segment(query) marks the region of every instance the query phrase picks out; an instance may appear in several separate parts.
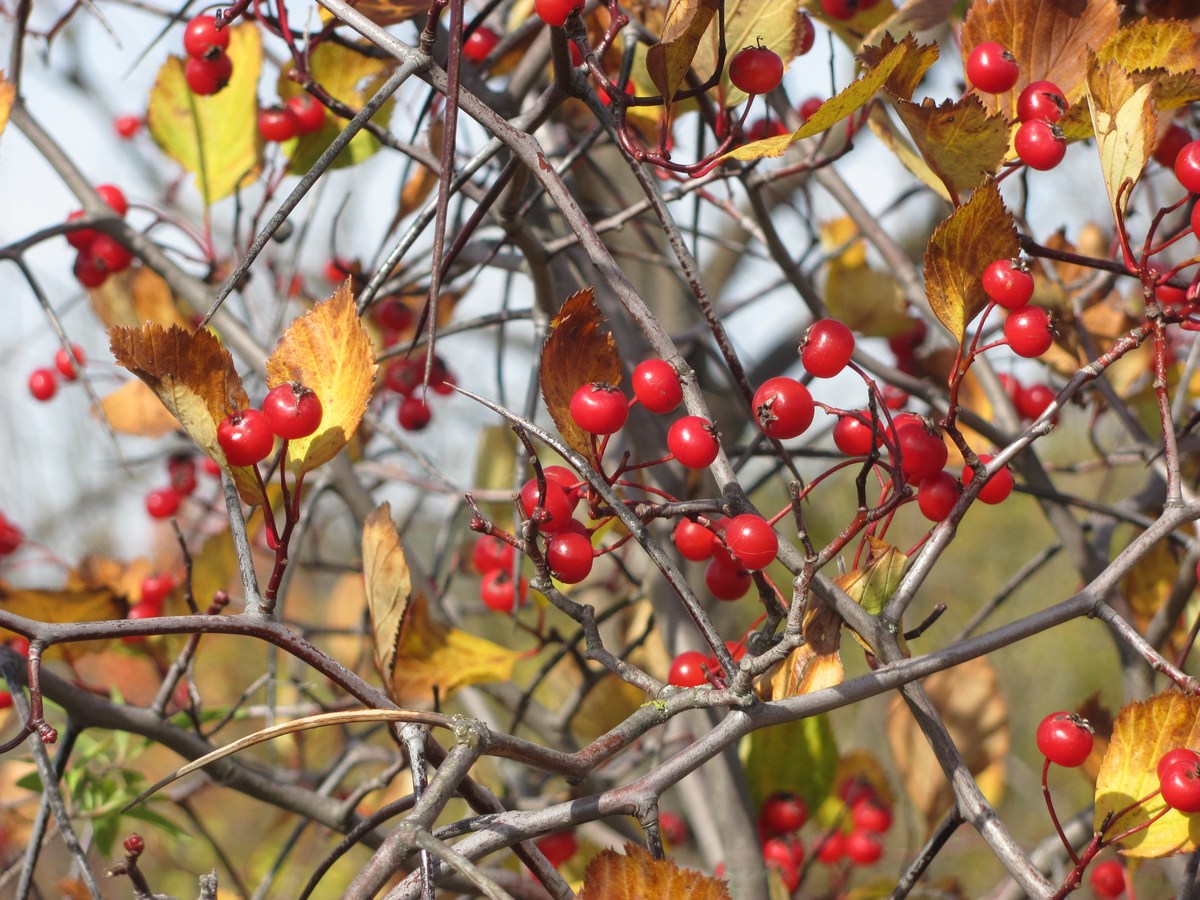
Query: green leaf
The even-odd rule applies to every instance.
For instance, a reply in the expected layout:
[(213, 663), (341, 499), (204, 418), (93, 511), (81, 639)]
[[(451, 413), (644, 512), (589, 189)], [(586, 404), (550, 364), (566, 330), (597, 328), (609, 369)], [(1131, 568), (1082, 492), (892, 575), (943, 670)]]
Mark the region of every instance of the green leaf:
[(17, 781), (16, 785), (21, 788), (38, 793), (43, 792), (43, 785), (39, 774), (35, 771), (28, 773)]
[(120, 814), (102, 816), (92, 820), (93, 839), (102, 856), (107, 857), (111, 855), (114, 846), (119, 832)]
[(839, 757), (833, 731), (826, 715), (820, 715), (755, 731), (742, 740), (739, 752), (743, 760), (752, 801), (757, 809), (770, 794), (780, 791), (791, 791), (802, 797), (810, 810), (816, 810), (832, 790)]
[(128, 810), (125, 815), (136, 820), (143, 821), (167, 833), (175, 839), (185, 839), (190, 836), (189, 832), (177, 825), (171, 820), (149, 808), (143, 803)]
[(147, 111), (147, 126), (152, 137), (163, 151), (196, 177), (196, 186), (208, 207), (258, 177), (262, 161), (262, 142), (257, 129), (257, 85), (262, 63), (261, 39), (256, 26), (247, 24), (231, 28), (227, 53), (233, 65), (233, 74), (225, 88), (212, 96), (197, 96), (188, 88), (185, 78), (185, 60), (173, 55), (164, 64), (150, 93)]

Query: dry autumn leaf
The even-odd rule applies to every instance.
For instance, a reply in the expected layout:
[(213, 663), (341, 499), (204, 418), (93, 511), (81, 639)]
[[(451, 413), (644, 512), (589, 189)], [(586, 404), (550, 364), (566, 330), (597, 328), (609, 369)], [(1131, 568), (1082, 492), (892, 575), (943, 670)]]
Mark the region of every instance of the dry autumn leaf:
[(802, 626), (805, 643), (791, 652), (760, 691), (764, 700), (783, 699), (835, 686), (844, 679), (844, 668), (840, 654), (841, 617), (814, 593), (809, 599)]
[(321, 401), (323, 414), (320, 426), (311, 436), (287, 442), (288, 465), (298, 472), (310, 471), (331, 459), (349, 442), (359, 425), (373, 390), (376, 367), (370, 337), (357, 314), (348, 280), (331, 297), (291, 323), (266, 363), (268, 388), (289, 382), (301, 384), (313, 391)]
[[(894, 97), (911, 100), (926, 71), (936, 62), (941, 54), (936, 43), (918, 44), (912, 35), (908, 33), (900, 43), (910, 45), (910, 49), (902, 57), (899, 63), (884, 80), (884, 89)], [(897, 47), (898, 43), (892, 34), (906, 34), (905, 30), (885, 34), (879, 43), (868, 42), (858, 55), (858, 62), (867, 70), (873, 69)]]
[(147, 268), (138, 265), (119, 273), (111, 274), (100, 287), (88, 290), (93, 309), (100, 320), (109, 328), (118, 326), (137, 327), (147, 322), (153, 322), (166, 327), (176, 325), (187, 329), (191, 323), (181, 313), (170, 288), (162, 277)]
[(894, 100), (897, 112), (926, 163), (944, 184), (951, 199), (956, 203), (961, 195), (973, 189), (985, 178), (998, 170), (1009, 148), (1009, 125), (1002, 116), (989, 113), (974, 94), (968, 94), (957, 101), (948, 100), (938, 104), (927, 98), (919, 104), (900, 98)]
[(989, 301), (980, 281), (983, 269), (994, 260), (1017, 257), (1020, 245), (1011, 213), (1005, 208), (996, 182), (988, 178), (974, 193), (969, 201), (957, 209), (935, 229), (926, 250), (924, 265), (926, 293), (934, 313), (959, 341), (963, 340), (967, 325)]
[(603, 850), (591, 859), (584, 874), (584, 883), (578, 900), (645, 900), (650, 897), (659, 900), (731, 900), (725, 882), (698, 872), (681, 868), (671, 861), (654, 859), (647, 850), (636, 844), (626, 843), (623, 854), (611, 849)]
[(1144, 83), (1139, 86), (1131, 76), (1114, 61), (1101, 65), (1092, 65), (1087, 80), (1087, 98), (1101, 162), (1101, 167), (1114, 216), (1118, 220), (1123, 220), (1131, 191), (1148, 163), (1156, 138), (1157, 114), (1151, 99), (1151, 83)]
[[(1181, 747), (1200, 749), (1200, 697), (1171, 690), (1123, 707), (1115, 720), (1111, 739), (1097, 778), (1094, 826), (1099, 829), (1107, 816), (1126, 809), (1158, 789), (1157, 763), (1166, 752)], [(1200, 847), (1200, 817), (1169, 810), (1146, 828), (1136, 831), (1120, 844), (1127, 857), (1156, 858), (1183, 852), (1191, 852)], [(1158, 796), (1144, 803), (1135, 805), (1110, 826), (1109, 833), (1120, 833), (1145, 823), (1162, 811), (1164, 805)]]
[(396, 662), (396, 656), (405, 617), (412, 596), (411, 575), (398, 534), (392, 521), (389, 504), (385, 503), (371, 512), (364, 523), (362, 539), (363, 573), (368, 611), (370, 615), (375, 664), (384, 684), (390, 687)]
[(560, 433), (569, 446), (584, 455), (590, 452), (590, 438), (574, 421), (569, 410), (570, 399), (580, 386), (594, 382), (618, 385), (621, 379), (621, 362), (613, 336), (605, 329), (605, 320), (596, 304), (593, 289), (587, 288), (568, 297), (553, 320), (541, 353), (539, 376), (545, 404)]
[(846, 216), (818, 226), (822, 247), (830, 253), (825, 269), (824, 297), (830, 315), (857, 332), (873, 337), (889, 337), (903, 332), (911, 326), (902, 292), (894, 277), (888, 273), (868, 267), (865, 251), (865, 244), (853, 222)]
[(145, 383), (139, 380), (130, 380), (103, 398), (100, 407), (115, 432), (151, 438), (161, 437), (180, 428), (180, 423)]
[(685, 80), (700, 42), (718, 8), (717, 0), (672, 0), (667, 9), (666, 19), (658, 45), (651, 46), (646, 55), (646, 66), (651, 79), (661, 95), (670, 101)]
[(926, 31), (944, 24), (956, 5), (957, 0), (907, 0), (882, 22), (868, 33), (863, 41), (864, 47), (872, 47), (892, 36)]

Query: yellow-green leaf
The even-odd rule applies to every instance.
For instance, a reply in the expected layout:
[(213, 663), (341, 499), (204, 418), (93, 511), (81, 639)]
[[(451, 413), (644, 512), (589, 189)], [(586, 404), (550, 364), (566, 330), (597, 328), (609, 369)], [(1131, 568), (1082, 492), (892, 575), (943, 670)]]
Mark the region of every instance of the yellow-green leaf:
[(1103, 65), (1094, 65), (1090, 70), (1087, 85), (1087, 97), (1101, 161), (1101, 167), (1114, 215), (1119, 219), (1123, 219), (1131, 191), (1147, 164), (1154, 146), (1157, 127), (1157, 114), (1151, 99), (1152, 85), (1146, 82), (1138, 86), (1126, 71), (1114, 61)]
[[(1171, 690), (1154, 696), (1143, 702), (1129, 704), (1120, 711), (1114, 723), (1112, 737), (1097, 776), (1094, 826), (1099, 829), (1106, 816), (1124, 810), (1158, 789), (1157, 763), (1166, 752), (1181, 747), (1200, 750), (1200, 697)], [(1183, 852), (1193, 852), (1200, 844), (1200, 815), (1186, 815), (1170, 809), (1160, 819), (1130, 835), (1121, 845), (1126, 856), (1156, 858)], [(1109, 834), (1124, 832), (1146, 823), (1165, 808), (1161, 798), (1156, 796), (1147, 802), (1133, 806), (1109, 827)]]
[(792, 792), (803, 798), (809, 809), (816, 809), (832, 791), (838, 763), (838, 751), (832, 728), (826, 715), (817, 715), (753, 732), (742, 740), (739, 750), (743, 762), (752, 801), (756, 809), (769, 794), (779, 791)]
[(390, 504), (384, 503), (372, 511), (364, 522), (362, 540), (363, 575), (373, 640), (375, 665), (385, 685), (390, 689), (400, 640), (412, 594), (411, 576), (399, 535), (391, 518)]
[(0, 69), (0, 134), (2, 134), (7, 123), (12, 105), (15, 99), (15, 86), (10, 82), (5, 79), (3, 71)]
[(900, 98), (894, 99), (896, 110), (925, 161), (942, 182), (953, 199), (974, 188), (986, 177), (997, 172), (1009, 148), (1009, 125), (1002, 115), (988, 113), (975, 94), (968, 94), (957, 101), (949, 100), (937, 105), (928, 97), (919, 104)]
[[(345, 104), (357, 113), (384, 82), (395, 67), (394, 61), (367, 56), (351, 47), (327, 41), (320, 44), (311, 54), (310, 69), (312, 77), (329, 95)], [(349, 121), (329, 115), (321, 129), (311, 134), (290, 141), (284, 146), (289, 158), (289, 172), (296, 174), (306, 173)], [(354, 137), (333, 162), (332, 168), (348, 167), (362, 162), (377, 152), (381, 145), (377, 139), (364, 129)], [(277, 85), (279, 97), (284, 100), (304, 92), (299, 85), (282, 74)], [(390, 98), (375, 115), (373, 121), (386, 127), (395, 101)]]
[(841, 588), (867, 611), (873, 615), (880, 613), (900, 582), (908, 557), (897, 548), (871, 536), (867, 564), (863, 569), (850, 572), (838, 577), (836, 581)]
[(885, 23), (895, 15), (896, 8), (892, 0), (883, 0), (868, 4), (862, 4), (849, 19), (841, 19), (831, 16), (826, 13), (820, 0), (806, 0), (805, 6), (810, 13), (819, 20), (854, 52), (864, 45), (864, 35), (877, 33)]
[(665, 23), (659, 43), (649, 48), (646, 57), (646, 67), (653, 82), (661, 95), (669, 102), (685, 79), (702, 37), (718, 8), (717, 0), (672, 0), (667, 11)]
[(233, 65), (232, 77), (225, 88), (212, 96), (196, 96), (188, 87), (185, 78), (185, 60), (176, 56), (169, 57), (161, 69), (150, 93), (147, 111), (147, 129), (161, 149), (196, 177), (196, 185), (206, 205), (211, 205), (257, 177), (261, 168), (262, 142), (256, 125), (258, 105), (257, 86), (262, 63), (261, 39), (256, 25), (246, 24), (230, 28), (230, 43), (226, 51)]
[(995, 182), (989, 178), (975, 191), (970, 200), (937, 226), (927, 246), (924, 265), (926, 293), (934, 313), (959, 341), (963, 339), (967, 325), (989, 300), (981, 285), (981, 274), (985, 266), (996, 259), (1013, 258), (1019, 254), (1020, 244), (1011, 214), (1005, 207)]

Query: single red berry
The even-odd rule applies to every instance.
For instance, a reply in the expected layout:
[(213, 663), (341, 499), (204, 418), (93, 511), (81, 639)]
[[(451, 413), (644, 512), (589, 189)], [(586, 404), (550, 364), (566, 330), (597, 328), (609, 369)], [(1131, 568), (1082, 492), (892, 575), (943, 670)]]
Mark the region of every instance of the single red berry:
[(697, 687), (708, 683), (708, 675), (706, 671), (707, 661), (707, 656), (699, 651), (684, 651), (675, 657), (671, 665), (668, 676), (668, 684), (679, 687)]
[(512, 612), (516, 598), (517, 605), (523, 607), (527, 601), (528, 582), (522, 575), (519, 579), (516, 592), (509, 572), (502, 569), (495, 569), (484, 574), (480, 586), (481, 599), (487, 608), (500, 612)]
[[(413, 310), (399, 298), (391, 298), (383, 301), (374, 307), (373, 311), (376, 322), (382, 327), (397, 332), (407, 331), (413, 324), (415, 317)], [(407, 362), (401, 359), (396, 362)]]
[(846, 837), (845, 848), (846, 856), (854, 863), (860, 865), (870, 865), (876, 862), (881, 858), (883, 849), (881, 843), (875, 834), (862, 830), (855, 829)]
[(87, 252), (98, 266), (110, 273), (118, 273), (124, 271), (131, 265), (133, 258), (132, 252), (122, 245), (115, 238), (101, 232), (96, 236)]
[(719, 452), (719, 441), (711, 423), (699, 416), (685, 416), (674, 422), (668, 432), (667, 443), (670, 451), (681, 464), (690, 469), (702, 469), (710, 465), (716, 458)]
[(735, 601), (741, 599), (750, 589), (752, 582), (751, 574), (733, 560), (723, 551), (715, 551), (705, 570), (705, 582), (709, 591), (716, 599), (724, 601)]
[(852, 331), (843, 323), (834, 319), (825, 319), (813, 323), (808, 329), (800, 345), (801, 362), (806, 370), (816, 378), (832, 378), (841, 372), (849, 362), (855, 347), (855, 339)]
[(1035, 306), (1027, 306), (1009, 313), (1004, 325), (1004, 333), (1011, 350), (1019, 356), (1026, 358), (1034, 358), (1040, 356), (1054, 344), (1049, 315), (1045, 309)]
[(916, 484), (942, 470), (948, 459), (948, 451), (939, 431), (922, 419), (900, 422), (897, 416), (895, 442), (900, 454), (900, 470), (909, 482)]
[(725, 542), (733, 558), (744, 568), (751, 571), (761, 570), (774, 561), (779, 545), (778, 538), (774, 530), (766, 520), (756, 514), (741, 514), (728, 521), (725, 530)]
[(1015, 401), (1016, 409), (1022, 418), (1032, 421), (1040, 417), (1050, 406), (1054, 402), (1056, 394), (1054, 390), (1045, 384), (1035, 384), (1027, 387), (1019, 386)]
[(499, 35), (485, 25), (481, 25), (467, 37), (463, 43), (462, 50), (463, 56), (472, 63), (479, 64), (483, 63), (500, 41)]
[(778, 439), (794, 438), (804, 433), (812, 423), (815, 409), (811, 395), (806, 387), (797, 380), (784, 376), (777, 376), (766, 381), (756, 391), (751, 402), (759, 428), (768, 436)]
[(86, 288), (98, 288), (106, 281), (110, 271), (91, 255), (90, 250), (81, 251), (74, 262), (73, 273), (77, 281)]
[(824, 105), (824, 101), (821, 97), (813, 96), (802, 101), (798, 109), (799, 115), (803, 124), (806, 122)]
[(269, 426), (276, 435), (285, 440), (293, 440), (306, 437), (314, 433), (322, 421), (323, 411), (320, 399), (314, 391), (298, 383), (286, 382), (272, 388), (264, 399), (262, 410)]
[(552, 479), (547, 478), (544, 495), (539, 491), (536, 477), (525, 482), (519, 493), (520, 502), (526, 516), (532, 518), (541, 498), (544, 519), (539, 516), (538, 520), (541, 530), (549, 534), (566, 531), (571, 525), (575, 501), (568, 497), (567, 492)]
[[(1009, 468), (1005, 466), (993, 474), (985, 484), (978, 497), (982, 502), (993, 505), (1001, 503), (1010, 495), (1014, 487), (1014, 479)], [(965, 466), (962, 473), (962, 482), (965, 488), (974, 478), (974, 469)], [(989, 454), (979, 454), (980, 463), (985, 465), (991, 461), (993, 457)]]
[(14, 702), (11, 694), (8, 690), (0, 689), (0, 710), (11, 708), (14, 704)]
[(257, 119), (258, 131), (265, 141), (273, 143), (281, 143), (292, 139), (300, 132), (296, 116), (290, 107), (286, 106), (281, 107), (277, 106), (260, 110)]
[(817, 846), (815, 853), (817, 860), (827, 865), (834, 865), (843, 859), (846, 855), (846, 837), (839, 829), (829, 832)]
[(703, 561), (712, 557), (716, 539), (714, 534), (704, 526), (691, 520), (684, 518), (679, 521), (675, 527), (672, 536), (674, 542), (681, 555), (686, 559), (693, 561)]
[[(726, 678), (726, 673), (715, 654), (708, 657), (706, 663), (708, 670), (718, 682), (723, 683)], [(727, 641), (724, 646), (734, 662), (740, 661), (746, 654), (746, 647), (740, 642)]]
[(206, 14), (200, 14), (191, 19), (185, 29), (183, 44), (186, 53), (191, 57), (200, 59), (208, 58), (227, 49), (230, 39), (229, 28), (218, 28), (216, 17)]
[(1015, 85), (1019, 75), (1019, 68), (1015, 57), (1005, 48), (993, 41), (986, 41), (973, 48), (968, 57), (966, 68), (967, 78), (977, 89), (985, 93), (998, 94), (1008, 91)]
[(123, 846), (126, 852), (135, 856), (140, 855), (144, 850), (145, 845), (143, 837), (136, 833), (132, 833), (123, 841)]
[(633, 371), (632, 386), (635, 397), (649, 412), (663, 414), (673, 411), (683, 399), (682, 388), (678, 374), (672, 365), (661, 359), (648, 359), (638, 364)]
[(1094, 741), (1092, 728), (1086, 720), (1074, 714), (1064, 711), (1048, 714), (1039, 725), (1036, 734), (1036, 740), (1039, 751), (1052, 763), (1067, 768), (1073, 768), (1082, 765), (1091, 753)]
[(84, 351), (76, 344), (71, 344), (71, 349), (69, 355), (67, 350), (63, 348), (57, 350), (55, 356), (55, 366), (58, 372), (64, 380), (73, 381), (78, 377), (77, 365), (81, 366), (85, 364), (86, 357)]
[(424, 399), (414, 394), (405, 397), (401, 402), (398, 411), (398, 421), (401, 427), (409, 431), (419, 431), (424, 429), (430, 422), (432, 418), (432, 410)]
[(543, 473), (548, 483), (553, 483), (562, 488), (571, 504), (572, 513), (578, 505), (586, 489), (586, 483), (581, 483), (580, 477), (573, 471), (563, 466), (555, 465), (543, 466)]
[(1023, 122), (1035, 119), (1042, 119), (1051, 123), (1057, 123), (1066, 112), (1068, 104), (1061, 89), (1053, 82), (1042, 80), (1029, 83), (1019, 94), (1017, 104), (1018, 119)]
[(165, 519), (174, 515), (178, 510), (181, 504), (181, 497), (172, 487), (151, 490), (145, 497), (145, 506), (148, 514), (154, 519)]
[(851, 807), (851, 817), (856, 829), (867, 832), (879, 834), (886, 833), (891, 827), (893, 823), (893, 814), (891, 808), (874, 797), (864, 797), (857, 800)]
[(783, 77), (784, 67), (782, 59), (771, 49), (762, 46), (744, 47), (734, 54), (730, 60), (728, 71), (729, 78), (734, 87), (748, 94), (754, 95), (767, 93), (779, 86)]
[(960, 481), (949, 473), (944, 471), (940, 471), (922, 479), (918, 484), (917, 500), (920, 511), (929, 521), (940, 522), (947, 517), (961, 493)]
[(571, 13), (581, 11), (585, 6), (584, 0), (535, 0), (534, 6), (536, 14), (548, 25), (561, 28)]
[(417, 387), (421, 385), (424, 374), (424, 357), (417, 359), (397, 359), (392, 361), (384, 371), (384, 385), (389, 389), (403, 396), (407, 396), (413, 393)]
[(1065, 138), (1057, 126), (1039, 119), (1024, 122), (1019, 126), (1014, 139), (1014, 147), (1020, 159), (1029, 167), (1041, 171), (1045, 171), (1055, 168), (1065, 156), (1066, 146)]
[(670, 844), (677, 845), (685, 843), (689, 838), (689, 833), (687, 825), (683, 817), (669, 811), (661, 811), (659, 815), (658, 825), (664, 840)]
[(1157, 777), (1161, 780), (1164, 773), (1171, 766), (1182, 763), (1200, 764), (1200, 753), (1185, 747), (1180, 747), (1169, 751), (1162, 756), (1156, 766)]
[(821, 0), (821, 8), (825, 15), (837, 20), (846, 21), (855, 17), (859, 12), (867, 10), (876, 5), (879, 0)]
[(20, 547), (24, 540), (24, 534), (22, 530), (0, 513), (0, 557), (11, 555)]
[(28, 385), (31, 395), (40, 402), (47, 402), (55, 396), (58, 386), (57, 378), (53, 370), (46, 368), (37, 368), (29, 376)]
[[(89, 249), (98, 232), (89, 228), (83, 228), (64, 232), (65, 237), (69, 245), (82, 253)], [(68, 222), (83, 218), (86, 213), (82, 210), (74, 210), (67, 217)]]
[(221, 91), (228, 83), (232, 75), (232, 62), (226, 54), (219, 52), (211, 58), (190, 58), (185, 67), (185, 80), (192, 93), (201, 96), (213, 95)]
[(888, 338), (888, 345), (898, 360), (912, 360), (916, 350), (926, 339), (928, 332), (928, 327), (922, 319), (910, 320), (910, 328), (900, 334)]
[(195, 460), (188, 454), (178, 454), (169, 458), (167, 462), (168, 474), (171, 486), (178, 493), (184, 496), (188, 496), (193, 493), (197, 485)]
[(1159, 779), (1163, 802), (1173, 809), (1186, 814), (1200, 812), (1200, 763), (1184, 760), (1164, 767)]
[(476, 571), (482, 574), (495, 570), (511, 571), (515, 550), (512, 545), (495, 536), (483, 535), (475, 543), (472, 549), (472, 564)]
[(1119, 861), (1111, 859), (1096, 863), (1091, 868), (1089, 874), (1089, 881), (1091, 889), (1096, 896), (1105, 900), (1113, 900), (1122, 896), (1126, 891), (1125, 874), (1125, 868)]
[(753, 142), (770, 137), (781, 136), (790, 133), (784, 123), (777, 119), (759, 119), (746, 128), (746, 142)]
[(591, 382), (580, 386), (574, 393), (569, 403), (569, 409), (573, 420), (583, 431), (596, 435), (608, 435), (616, 432), (624, 425), (628, 414), (628, 402), (620, 390), (608, 383)]
[(865, 409), (846, 415), (840, 415), (832, 430), (832, 436), (835, 444), (839, 451), (848, 456), (865, 456), (874, 448), (880, 445), (882, 435), (877, 435), (870, 424), (869, 412)]
[(764, 802), (758, 820), (769, 834), (783, 834), (799, 830), (808, 820), (808, 809), (803, 799), (791, 792), (781, 792), (770, 795)]
[(175, 589), (175, 580), (172, 574), (168, 572), (161, 572), (143, 578), (140, 587), (140, 602), (161, 609), (166, 598)]
[(114, 120), (114, 129), (118, 136), (126, 140), (132, 139), (141, 129), (144, 123), (144, 119), (139, 116), (131, 114), (117, 116)]
[(797, 56), (804, 55), (811, 51), (815, 41), (815, 27), (808, 13), (801, 10), (798, 16), (794, 36), (794, 51)]
[(97, 185), (95, 189), (100, 198), (104, 202), (120, 217), (124, 217), (128, 210), (128, 202), (122, 190), (117, 186), (110, 184)]
[(589, 538), (572, 530), (553, 535), (547, 543), (546, 552), (547, 562), (558, 580), (567, 584), (575, 584), (584, 580), (591, 571), (594, 560), (592, 544)]
[(230, 466), (239, 467), (254, 465), (266, 458), (271, 452), (274, 445), (275, 435), (266, 416), (261, 411), (254, 409), (247, 409), (229, 415), (218, 425), (217, 440)]
[(327, 112), (325, 107), (311, 95), (304, 93), (288, 97), (285, 102), (287, 107), (295, 118), (297, 134), (302, 136), (310, 134), (320, 130), (326, 122)]
[(578, 844), (574, 833), (568, 831), (547, 835), (534, 841), (537, 847), (552, 865), (557, 866), (570, 860), (578, 850)]
[(1032, 297), (1034, 288), (1033, 278), (1025, 264), (1020, 259), (1000, 259), (989, 263), (985, 268), (981, 279), (983, 288), (989, 297), (999, 305), (1010, 310), (1016, 309), (1026, 305)]
[(210, 457), (205, 457), (202, 464), (205, 473), (211, 477), (216, 478), (220, 478), (222, 470), (218, 462), (214, 459)]
[(1200, 193), (1200, 141), (1192, 141), (1181, 148), (1175, 159), (1174, 167), (1177, 178), (1184, 188), (1191, 193)]
[(1172, 170), (1179, 152), (1192, 140), (1190, 133), (1184, 128), (1176, 123), (1172, 123), (1159, 141), (1152, 153), (1154, 159), (1159, 165)]
[(803, 844), (796, 837), (789, 835), (769, 838), (763, 844), (763, 859), (765, 864), (778, 872), (787, 891), (792, 895), (799, 887), (801, 878), (800, 871), (804, 855)]

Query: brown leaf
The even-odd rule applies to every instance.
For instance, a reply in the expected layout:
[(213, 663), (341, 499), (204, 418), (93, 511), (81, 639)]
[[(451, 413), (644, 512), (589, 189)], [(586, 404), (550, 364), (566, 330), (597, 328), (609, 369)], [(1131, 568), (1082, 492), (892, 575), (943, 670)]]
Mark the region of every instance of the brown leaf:
[[(1114, 723), (1112, 736), (1097, 779), (1095, 806), (1095, 826), (1098, 830), (1106, 815), (1125, 809), (1158, 788), (1157, 763), (1166, 752), (1181, 747), (1200, 750), (1200, 697), (1170, 690), (1138, 703), (1131, 703), (1120, 711)], [(1178, 853), (1195, 851), (1200, 844), (1200, 817), (1170, 810), (1148, 827), (1137, 831), (1121, 843), (1124, 855), (1142, 858), (1156, 858)], [(1146, 823), (1163, 809), (1164, 805), (1158, 796), (1134, 806), (1115, 823), (1115, 831), (1119, 833)]]
[[(954, 668), (936, 673), (923, 681), (923, 686), (943, 719), (971, 774), (975, 776), (986, 796), (994, 803), (1003, 788), (1005, 761), (1010, 743), (1007, 706), (1001, 694), (995, 672), (985, 657), (978, 657)], [(930, 829), (936, 824), (953, 803), (953, 793), (923, 733), (901, 698), (896, 697), (889, 707), (886, 729), (888, 743), (906, 792)]]
[(175, 325), (188, 329), (191, 323), (183, 316), (167, 283), (156, 273), (142, 266), (135, 266), (121, 273), (110, 275), (102, 285), (89, 291), (92, 306), (97, 315), (108, 329), (117, 326), (137, 327), (147, 322), (154, 322), (165, 327)]
[(412, 595), (411, 576), (399, 536), (392, 521), (389, 504), (384, 503), (370, 513), (364, 523), (362, 539), (363, 574), (366, 590), (367, 607), (370, 614), (375, 664), (385, 686), (391, 687), (397, 652), (406, 615)]
[(370, 338), (356, 312), (348, 279), (330, 298), (291, 323), (267, 362), (267, 385), (273, 387), (288, 382), (300, 383), (315, 392), (322, 404), (323, 416), (317, 431), (308, 437), (288, 442), (288, 464), (298, 472), (310, 471), (331, 459), (346, 446), (361, 421), (373, 389), (376, 368)]
[(946, 187), (950, 197), (957, 201), (962, 194), (974, 188), (985, 178), (998, 170), (1009, 148), (1009, 125), (1002, 116), (988, 113), (976, 95), (968, 94), (956, 101), (947, 100), (937, 105), (928, 97), (919, 104), (899, 98), (895, 100), (896, 109), (925, 161)]
[(700, 42), (719, 5), (717, 0), (672, 0), (667, 9), (666, 20), (659, 43), (649, 48), (646, 55), (646, 64), (650, 77), (661, 95), (669, 102), (685, 80)]
[(1149, 160), (1155, 142), (1157, 127), (1157, 114), (1151, 99), (1151, 84), (1145, 83), (1139, 86), (1131, 76), (1114, 61), (1103, 65), (1094, 65), (1089, 72), (1087, 83), (1087, 99), (1099, 151), (1102, 171), (1110, 200), (1110, 206), (1117, 220), (1123, 219), (1132, 188), (1136, 184)]
[(926, 249), (925, 260), (926, 291), (934, 315), (962, 342), (967, 325), (989, 300), (981, 285), (981, 272), (991, 261), (1016, 257), (1021, 248), (1011, 213), (1005, 208), (995, 181), (988, 179), (975, 191), (970, 200), (937, 226)]
[(101, 410), (116, 432), (151, 438), (161, 437), (180, 428), (180, 423), (143, 381), (130, 380), (101, 400)]
[(626, 843), (623, 854), (611, 849), (603, 850), (591, 859), (584, 874), (584, 883), (578, 900), (645, 900), (650, 897), (659, 900), (730, 900), (730, 895), (724, 882), (698, 872), (681, 868), (669, 859), (655, 860), (645, 848), (632, 843)]
[(581, 385), (594, 382), (618, 385), (621, 378), (621, 362), (613, 337), (605, 328), (605, 321), (595, 301), (593, 288), (587, 288), (568, 297), (551, 323), (551, 329), (542, 349), (539, 374), (544, 401), (550, 414), (566, 443), (580, 453), (589, 454), (590, 442), (588, 435), (576, 425), (569, 411), (570, 398)]

